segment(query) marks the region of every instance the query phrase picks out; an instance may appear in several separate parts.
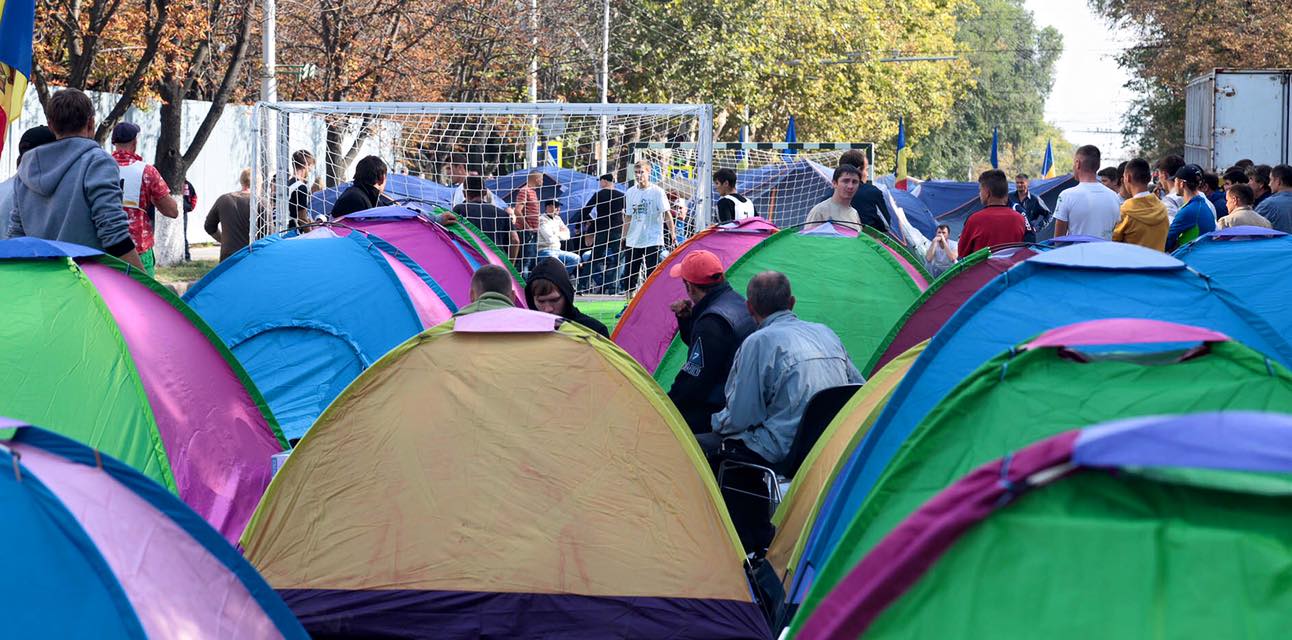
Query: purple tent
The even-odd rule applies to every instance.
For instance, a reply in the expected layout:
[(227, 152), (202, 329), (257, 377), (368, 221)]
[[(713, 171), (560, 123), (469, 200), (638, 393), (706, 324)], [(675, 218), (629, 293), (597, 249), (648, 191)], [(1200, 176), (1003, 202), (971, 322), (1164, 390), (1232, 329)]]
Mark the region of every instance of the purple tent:
[(754, 217), (711, 227), (698, 233), (671, 253), (655, 270), (632, 300), (615, 328), (612, 339), (651, 373), (655, 371), (677, 332), (677, 321), (668, 307), (671, 303), (686, 296), (682, 280), (668, 276), (669, 269), (694, 250), (705, 250), (714, 253), (727, 268), (754, 246), (777, 231), (777, 227), (761, 218)]
[(932, 337), (958, 309), (984, 285), (1019, 262), (1037, 254), (1026, 247), (1007, 247), (990, 251), (981, 251), (966, 257), (933, 283), (913, 304), (890, 334), (885, 347), (866, 370), (871, 376), (890, 361), (914, 346)]

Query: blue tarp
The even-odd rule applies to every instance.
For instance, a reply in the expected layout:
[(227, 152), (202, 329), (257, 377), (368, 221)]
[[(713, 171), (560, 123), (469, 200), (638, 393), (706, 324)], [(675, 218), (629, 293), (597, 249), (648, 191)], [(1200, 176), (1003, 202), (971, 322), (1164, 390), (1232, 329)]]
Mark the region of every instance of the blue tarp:
[[(1208, 234), (1176, 251), (1175, 255), (1191, 267), (1211, 278), (1218, 285), (1231, 292), (1246, 306), (1267, 320), (1281, 335), (1292, 336), (1292, 290), (1288, 286), (1289, 275), (1292, 271), (1292, 237), (1272, 230), (1247, 227), (1241, 227)], [(1257, 235), (1239, 236), (1231, 232), (1249, 230)]]
[[(269, 404), (287, 439), (299, 438), (339, 392), (384, 353), (424, 329), (415, 307), (383, 253), (395, 257), (403, 255), (387, 244), (381, 249), (376, 238), (357, 233), (342, 237), (296, 237), (291, 234), (266, 237), (224, 261), (186, 292), (184, 299), (201, 315), (241, 362)], [(409, 260), (400, 260), (434, 289), (439, 289), (427, 274)], [(451, 310), (456, 308), (440, 290), (441, 298)]]
[[(413, 202), (442, 207), (446, 209), (451, 208), (451, 198), (455, 189), (426, 179), (402, 174), (388, 174), (385, 189), (385, 194), (398, 202), (405, 203)], [(338, 197), (352, 184), (347, 182), (312, 194), (310, 202), (310, 211), (312, 216), (329, 215)]]
[[(982, 208), (978, 195), (978, 182), (965, 182), (933, 180), (921, 183), (917, 194), (919, 199), (926, 204), (938, 224), (948, 224), (953, 238), (958, 238), (968, 216)], [(1029, 181), (1029, 191), (1040, 197), (1053, 213), (1056, 206), (1059, 193), (1077, 183), (1071, 174), (1048, 179), (1038, 179)], [(1052, 228), (1038, 232), (1038, 241), (1052, 236)], [(1011, 194), (1017, 190), (1011, 180), (1009, 189)]]
[(1164, 254), (1134, 245), (1106, 242), (1073, 245), (1038, 254), (995, 278), (969, 300), (945, 324), (902, 380), (878, 419), (852, 455), (843, 464), (828, 493), (809, 538), (792, 593), (800, 602), (815, 567), (822, 567), (886, 465), (916, 426), (953, 387), (991, 357), (1048, 329), (1088, 320), (1123, 317), (1146, 318), (1199, 326), (1220, 331), (1284, 363), (1292, 365), (1292, 347), (1265, 320), (1239, 302), (1237, 296)]

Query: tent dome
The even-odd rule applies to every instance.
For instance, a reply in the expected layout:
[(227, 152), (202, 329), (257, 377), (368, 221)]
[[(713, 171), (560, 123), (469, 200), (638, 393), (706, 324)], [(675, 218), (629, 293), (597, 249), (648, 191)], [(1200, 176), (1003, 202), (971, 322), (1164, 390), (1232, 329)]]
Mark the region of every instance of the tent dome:
[(357, 379), (318, 420), (281, 469), (242, 540), (246, 554), (312, 633), (361, 636), (520, 637), (766, 638), (770, 634), (751, 596), (742, 567), (743, 555), (708, 468), (687, 427), (649, 376), (615, 345), (584, 328), (538, 312), (513, 309), (470, 314), (431, 329), (401, 345)]
[(270, 479), (269, 458), (286, 445), (269, 409), (245, 371), (201, 318), (164, 287), (124, 263), (84, 247), (18, 237), (0, 242), (0, 377), (0, 410), (13, 418), (38, 423), (118, 458), (173, 492), (231, 540), (236, 540)]
[(0, 440), (0, 503), (4, 504), (5, 520), (0, 536), (7, 550), (6, 575), (0, 593), (5, 605), (5, 633), (10, 637), (184, 638), (306, 638), (304, 631), (281, 600), (232, 546), (200, 517), (163, 488), (125, 464), (67, 438), (2, 417), (0, 427), (9, 433)]
[(1209, 233), (1177, 250), (1174, 255), (1191, 267), (1202, 273), (1235, 295), (1240, 302), (1265, 319), (1282, 335), (1292, 336), (1292, 295), (1287, 286), (1287, 278), (1292, 269), (1292, 237), (1275, 230), (1256, 227), (1236, 227)]
[(446, 320), (457, 306), (417, 264), (377, 236), (355, 233), (341, 237), (325, 226), (300, 236), (292, 232), (259, 240), (226, 260), (190, 289), (185, 297), (241, 361), (264, 394), (288, 439), (299, 438), (323, 409), (355, 377), (393, 347), (425, 328)]

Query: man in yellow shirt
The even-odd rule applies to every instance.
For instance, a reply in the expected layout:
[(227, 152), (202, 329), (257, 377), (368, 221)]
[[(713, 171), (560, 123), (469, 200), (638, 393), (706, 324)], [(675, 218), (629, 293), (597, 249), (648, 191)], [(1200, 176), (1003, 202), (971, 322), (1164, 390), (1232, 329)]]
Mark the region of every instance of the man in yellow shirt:
[(1126, 192), (1133, 196), (1122, 203), (1120, 219), (1113, 231), (1112, 241), (1134, 244), (1164, 252), (1170, 223), (1166, 205), (1155, 195), (1149, 191), (1148, 185), (1153, 174), (1147, 160), (1137, 158), (1127, 162), (1123, 176)]

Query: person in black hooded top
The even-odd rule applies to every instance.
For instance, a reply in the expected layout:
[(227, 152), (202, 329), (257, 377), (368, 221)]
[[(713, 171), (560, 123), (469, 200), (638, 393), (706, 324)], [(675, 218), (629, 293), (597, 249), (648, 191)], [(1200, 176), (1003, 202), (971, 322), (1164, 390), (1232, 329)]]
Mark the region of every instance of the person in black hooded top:
[(574, 289), (565, 266), (561, 261), (554, 258), (547, 258), (538, 262), (531, 273), (525, 288), (526, 301), (528, 308), (559, 316), (582, 325), (605, 337), (609, 338), (609, 333), (605, 325), (596, 319), (579, 311), (574, 304)]
[(345, 190), (336, 201), (330, 215), (334, 220), (348, 214), (377, 207), (397, 204), (383, 193), (387, 178), (388, 167), (382, 159), (376, 156), (367, 156), (359, 161), (355, 169), (352, 186)]

